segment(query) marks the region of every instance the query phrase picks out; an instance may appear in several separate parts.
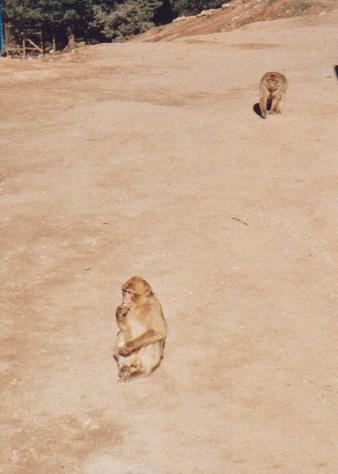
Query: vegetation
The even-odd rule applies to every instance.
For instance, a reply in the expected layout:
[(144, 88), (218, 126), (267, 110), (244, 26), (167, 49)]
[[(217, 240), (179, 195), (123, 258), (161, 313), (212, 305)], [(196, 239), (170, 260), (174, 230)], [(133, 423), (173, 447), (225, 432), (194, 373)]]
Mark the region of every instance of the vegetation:
[(183, 0), (4, 0), (4, 19), (11, 27), (11, 34), (19, 41), (21, 33), (31, 30), (41, 30), (44, 40), (51, 43), (54, 39), (58, 49), (66, 46), (70, 37), (90, 43), (109, 41), (120, 41), (145, 31), (152, 26), (168, 23), (178, 16), (198, 13), (204, 9), (217, 7), (226, 1), (207, 0), (197, 0), (193, 1)]

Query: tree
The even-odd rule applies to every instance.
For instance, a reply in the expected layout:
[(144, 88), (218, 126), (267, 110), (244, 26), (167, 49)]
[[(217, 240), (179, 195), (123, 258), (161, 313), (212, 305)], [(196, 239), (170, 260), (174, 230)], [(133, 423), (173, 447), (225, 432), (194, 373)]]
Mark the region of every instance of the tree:
[(91, 24), (92, 28), (98, 27), (100, 35), (107, 39), (115, 41), (120, 41), (145, 31), (154, 25), (154, 19), (159, 8), (161, 8), (163, 0), (127, 0), (116, 4), (114, 8), (110, 9), (103, 3), (94, 6), (94, 17)]
[(157, 11), (169, 0), (5, 0), (4, 5), (5, 18), (13, 27), (13, 32), (17, 37), (22, 32), (33, 28), (42, 30), (45, 39), (50, 40), (54, 37), (60, 48), (64, 47), (71, 36), (84, 39), (90, 42), (113, 40), (121, 40), (142, 32), (154, 25), (154, 21)]
[(219, 6), (227, 0), (196, 0), (192, 1), (186, 0), (4, 0), (4, 20), (12, 26), (11, 32), (19, 42), (20, 34), (29, 30), (42, 30), (44, 41), (55, 42), (59, 48), (63, 48), (77, 39), (82, 39), (87, 42), (120, 41), (145, 31), (154, 25), (164, 24), (169, 22), (177, 16), (184, 14), (195, 14), (202, 10)]
[(12, 35), (16, 38), (24, 31), (31, 28), (35, 27), (41, 23), (41, 13), (39, 7), (38, 9), (35, 1), (31, 0), (5, 0), (3, 7), (4, 20), (12, 25)]
[(31, 29), (37, 29), (42, 30), (45, 39), (50, 40), (54, 36), (60, 47), (64, 47), (67, 43), (70, 32), (77, 36), (86, 37), (87, 26), (89, 21), (92, 16), (92, 0), (5, 0), (4, 5), (4, 20), (12, 25), (12, 34), (18, 39), (21, 33), (25, 32)]
[(38, 8), (40, 9), (41, 21), (41, 27), (47, 37), (54, 37), (61, 47), (64, 47), (64, 45), (74, 38), (72, 37), (86, 39), (87, 35), (88, 25), (93, 15), (93, 9), (92, 0), (37, 0)]

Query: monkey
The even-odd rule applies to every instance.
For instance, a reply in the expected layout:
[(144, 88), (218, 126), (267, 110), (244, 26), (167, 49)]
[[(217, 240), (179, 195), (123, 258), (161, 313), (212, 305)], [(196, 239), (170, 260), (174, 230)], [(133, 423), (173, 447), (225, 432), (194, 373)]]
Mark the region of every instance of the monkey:
[[(288, 85), (286, 77), (282, 74), (277, 72), (269, 72), (264, 74), (260, 82), (260, 109), (262, 118), (267, 119), (267, 113), (274, 114), (281, 113), (281, 107), (283, 95), (284, 95)], [(267, 109), (269, 101), (271, 105), (269, 112)]]
[(117, 363), (118, 369), (119, 381), (126, 381), (132, 378), (138, 377), (147, 376), (159, 365), (163, 357), (165, 343), (167, 331), (167, 326), (160, 303), (154, 294), (150, 285), (142, 278), (138, 276), (133, 276), (122, 285), (122, 303), (116, 308), (116, 319), (119, 330), (116, 339), (114, 351), (114, 357)]

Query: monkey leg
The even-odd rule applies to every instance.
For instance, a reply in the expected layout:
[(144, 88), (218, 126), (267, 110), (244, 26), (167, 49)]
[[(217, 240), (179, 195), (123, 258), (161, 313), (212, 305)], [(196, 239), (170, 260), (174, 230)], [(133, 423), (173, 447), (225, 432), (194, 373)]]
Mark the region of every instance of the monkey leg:
[(130, 374), (130, 367), (124, 367), (120, 369), (118, 375), (118, 382), (124, 382), (129, 380), (131, 375)]
[(119, 371), (119, 373), (122, 372), (130, 371), (133, 367), (137, 367), (137, 355), (134, 353), (129, 356), (125, 357), (118, 355), (120, 356), (115, 356), (117, 363)]
[(267, 101), (265, 97), (263, 95), (260, 100), (260, 109), (262, 118), (266, 119), (267, 117)]
[(118, 381), (121, 382), (125, 382), (129, 381), (134, 378), (145, 376), (145, 372), (143, 368), (138, 365), (136, 359), (134, 364), (128, 365), (123, 365), (119, 370), (119, 376)]
[(121, 357), (121, 359), (129, 359), (133, 356), (136, 355), (136, 356), (130, 365), (123, 365), (119, 371), (119, 382), (126, 382), (134, 378), (143, 377), (147, 376), (159, 365), (161, 360), (163, 356), (163, 351), (164, 345), (162, 341), (157, 342), (146, 346), (135, 352), (131, 356), (125, 357)]
[(272, 114), (281, 113), (281, 96), (278, 95), (278, 96), (273, 97), (271, 107), (270, 113)]
[(280, 114), (282, 111), (282, 104), (283, 102), (281, 97), (279, 101), (279, 102), (276, 107), (276, 113)]
[(163, 356), (163, 346), (164, 346), (162, 341), (157, 341), (157, 342), (144, 347), (139, 350), (137, 358), (137, 367), (138, 375), (142, 376), (147, 376), (159, 365), (161, 360)]

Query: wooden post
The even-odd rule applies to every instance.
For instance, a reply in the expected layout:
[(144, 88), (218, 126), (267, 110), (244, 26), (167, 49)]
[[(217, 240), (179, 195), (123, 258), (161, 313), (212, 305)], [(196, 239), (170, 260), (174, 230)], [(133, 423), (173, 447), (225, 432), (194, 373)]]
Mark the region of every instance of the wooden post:
[(23, 49), (23, 55), (25, 58), (26, 54), (26, 50), (25, 39), (24, 37), (22, 41), (23, 47), (22, 45)]
[(9, 36), (8, 27), (7, 23), (4, 23), (4, 31), (5, 47), (5, 51), (7, 54), (9, 43)]
[[(42, 48), (41, 48), (33, 41), (29, 38), (27, 38), (27, 43), (28, 43), (32, 46), (34, 47), (32, 48), (38, 51), (42, 54), (43, 54), (43, 52)], [(30, 49), (32, 49), (31, 47)]]
[(42, 31), (40, 31), (40, 42), (41, 54), (44, 55), (44, 47), (43, 38)]

